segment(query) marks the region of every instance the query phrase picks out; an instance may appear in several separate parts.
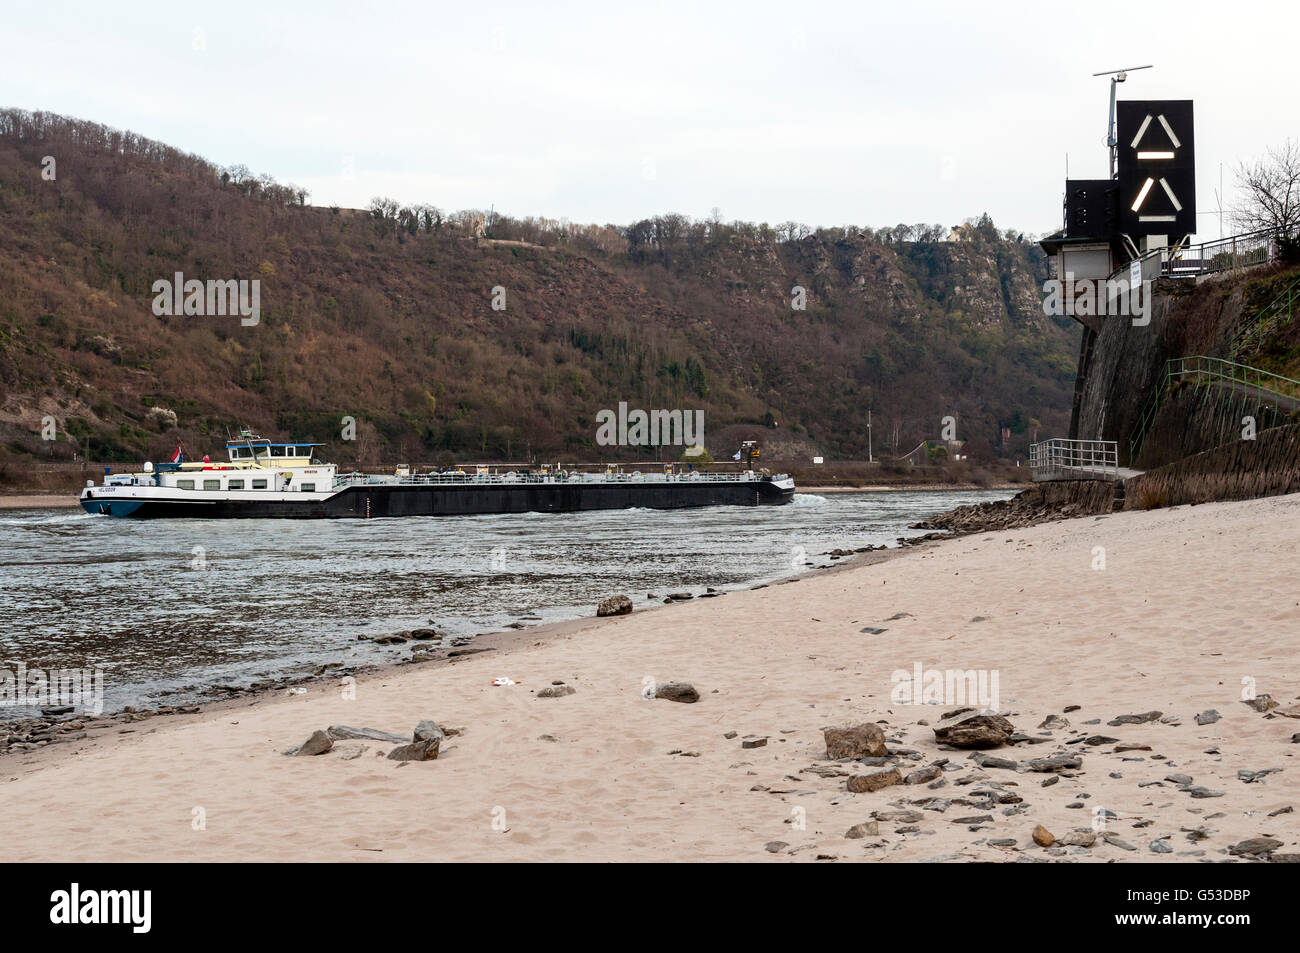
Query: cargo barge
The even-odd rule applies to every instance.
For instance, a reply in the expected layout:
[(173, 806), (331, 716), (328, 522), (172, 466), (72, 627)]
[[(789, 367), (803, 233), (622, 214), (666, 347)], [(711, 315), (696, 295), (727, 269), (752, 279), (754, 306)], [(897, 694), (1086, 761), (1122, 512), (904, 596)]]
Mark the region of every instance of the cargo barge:
[(184, 461), (179, 449), (170, 462), (145, 465), (139, 473), (107, 474), (101, 486), (89, 481), (79, 497), (83, 509), (90, 514), (135, 518), (365, 518), (578, 511), (641, 508), (661, 510), (708, 506), (784, 504), (793, 497), (795, 489), (792, 478), (744, 468), (736, 472), (709, 472), (666, 464), (661, 472), (624, 471), (616, 466), (589, 471), (554, 467), (536, 469), (476, 467), (473, 474), (462, 470), (418, 472), (400, 466), (393, 474), (339, 473), (336, 465), (324, 463), (315, 456), (319, 443), (275, 443), (247, 432), (227, 443), (228, 462)]

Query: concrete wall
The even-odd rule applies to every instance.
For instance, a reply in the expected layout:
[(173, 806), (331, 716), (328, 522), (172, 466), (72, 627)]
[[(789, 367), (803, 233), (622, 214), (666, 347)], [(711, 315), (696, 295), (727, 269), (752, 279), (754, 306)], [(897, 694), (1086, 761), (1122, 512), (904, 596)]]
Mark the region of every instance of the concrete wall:
[(1176, 320), (1179, 301), (1195, 288), (1190, 282), (1158, 281), (1152, 303), (1150, 324), (1134, 327), (1131, 317), (1106, 317), (1091, 342), (1091, 348), (1082, 355), (1071, 438), (1118, 441), (1122, 460), (1126, 459), (1130, 436), (1163, 373), (1166, 360), (1175, 355), (1171, 346), (1169, 329)]
[(1210, 385), (1195, 386), (1189, 383), (1173, 387), (1165, 396), (1133, 465), (1139, 469), (1150, 469), (1241, 439), (1244, 414), (1255, 417), (1255, 432), (1294, 423), (1288, 412), (1278, 410), (1258, 399), (1244, 397)]
[[(1273, 269), (1253, 269), (1244, 273), (1217, 275), (1204, 281), (1162, 279), (1155, 282), (1150, 324), (1134, 327), (1131, 317), (1106, 317), (1094, 333), (1084, 332), (1070, 434), (1073, 438), (1116, 440), (1122, 463), (1143, 468), (1158, 466), (1237, 438), (1240, 430), (1241, 400), (1226, 399), (1223, 390), (1175, 391), (1173, 403), (1164, 404), (1136, 462), (1128, 459), (1130, 440), (1162, 377), (1167, 359), (1184, 356), (1203, 355), (1228, 358), (1235, 331), (1261, 307), (1260, 289), (1271, 281), (1291, 279)], [(1287, 422), (1285, 418), (1259, 413), (1258, 429)]]
[(1259, 432), (1255, 440), (1236, 440), (1149, 471), (1125, 481), (1126, 510), (1223, 500), (1243, 499), (1300, 492), (1300, 426), (1294, 424)]

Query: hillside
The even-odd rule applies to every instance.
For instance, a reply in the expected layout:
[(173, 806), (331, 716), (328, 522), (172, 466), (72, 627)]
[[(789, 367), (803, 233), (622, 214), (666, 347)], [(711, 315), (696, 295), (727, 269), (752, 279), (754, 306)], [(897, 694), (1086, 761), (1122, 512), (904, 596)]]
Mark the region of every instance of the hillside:
[[(311, 206), (302, 191), (86, 121), (0, 110), (0, 457), (132, 461), (171, 452), (179, 439), (193, 452), (217, 451), (227, 429), (246, 424), (267, 435), (325, 441), (334, 460), (593, 459), (618, 455), (595, 444), (595, 413), (604, 407), (703, 408), (712, 455), (730, 455), (739, 436), (760, 436), (774, 456), (819, 453), (841, 458), (865, 457), (869, 408), (876, 455), (907, 452), (953, 414), (975, 460), (1024, 455), (1035, 420), (1044, 432), (1066, 432), (1079, 336), (1073, 321), (1045, 317), (1039, 305), (1046, 266), (1041, 250), (1024, 236), (1001, 235), (986, 217), (945, 242), (940, 228), (826, 229), (698, 221), (667, 215), (619, 228), (497, 217), (486, 223), (487, 240), (473, 238), (472, 215), (379, 201), (368, 212)], [(260, 279), (260, 322), (244, 327), (237, 316), (155, 316), (153, 282), (178, 272), (191, 279)], [(345, 414), (359, 421), (355, 443), (338, 440)], [(40, 440), (41, 418), (58, 420), (58, 442)], [(806, 311), (789, 307), (795, 285), (808, 289)], [(506, 310), (494, 310), (492, 288), (505, 288)]]

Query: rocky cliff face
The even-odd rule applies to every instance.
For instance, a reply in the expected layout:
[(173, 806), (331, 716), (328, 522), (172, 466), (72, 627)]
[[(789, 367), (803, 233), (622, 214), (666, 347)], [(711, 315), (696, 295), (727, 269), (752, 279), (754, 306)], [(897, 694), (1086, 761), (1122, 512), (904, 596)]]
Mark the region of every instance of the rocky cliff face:
[[(1165, 374), (1166, 362), (1172, 358), (1201, 355), (1233, 360), (1232, 343), (1239, 329), (1252, 320), (1273, 287), (1291, 273), (1274, 268), (1218, 277), (1198, 284), (1190, 280), (1162, 280), (1155, 283), (1150, 324), (1136, 327), (1129, 317), (1106, 317), (1097, 332), (1084, 331), (1071, 427), (1072, 438), (1117, 440), (1122, 461), (1127, 458), (1130, 443)], [(1142, 443), (1141, 456), (1132, 463), (1140, 468), (1161, 465), (1234, 439), (1240, 436), (1242, 414), (1253, 413), (1259, 430), (1289, 421), (1289, 407), (1280, 411), (1263, 402), (1213, 387), (1177, 387), (1165, 395)], [(1257, 352), (1235, 357), (1235, 361), (1263, 365), (1268, 361)], [(1295, 330), (1289, 326), (1276, 328), (1273, 335), (1284, 337)], [(1263, 341), (1262, 351), (1270, 351), (1270, 341)]]

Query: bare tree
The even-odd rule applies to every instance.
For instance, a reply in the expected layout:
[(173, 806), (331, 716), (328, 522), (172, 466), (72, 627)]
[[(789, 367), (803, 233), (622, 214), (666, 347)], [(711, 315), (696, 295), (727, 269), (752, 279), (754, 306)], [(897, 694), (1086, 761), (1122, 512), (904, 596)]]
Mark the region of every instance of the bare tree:
[(1245, 196), (1232, 214), (1233, 224), (1245, 231), (1269, 230), (1278, 235), (1289, 235), (1300, 229), (1300, 145), (1288, 138), (1282, 146), (1269, 149), (1264, 157), (1251, 163), (1241, 162), (1236, 171), (1236, 184)]

